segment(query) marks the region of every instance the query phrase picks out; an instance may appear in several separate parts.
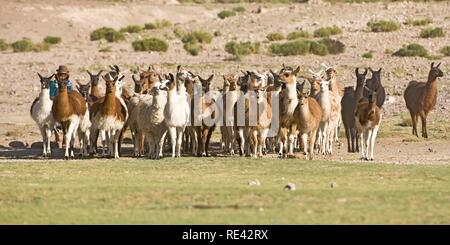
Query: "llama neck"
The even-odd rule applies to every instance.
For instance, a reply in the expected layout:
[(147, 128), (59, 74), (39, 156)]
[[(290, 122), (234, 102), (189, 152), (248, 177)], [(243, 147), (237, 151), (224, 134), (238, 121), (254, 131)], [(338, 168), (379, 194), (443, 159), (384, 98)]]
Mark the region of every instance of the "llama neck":
[(113, 90), (106, 93), (102, 109), (102, 114), (105, 115), (114, 115), (116, 104), (116, 99), (115, 90)]
[(355, 93), (354, 99), (355, 97), (355, 103), (358, 103), (359, 101), (363, 96), (364, 88), (363, 90), (363, 85), (357, 84), (355, 91), (354, 95)]
[(39, 100), (43, 102), (51, 102), (50, 96), (50, 92), (48, 88), (44, 88), (46, 89), (42, 89), (39, 95)]
[(92, 85), (91, 90), (91, 95), (96, 97), (99, 98), (100, 96), (100, 92), (98, 84), (94, 85)]
[(426, 85), (425, 94), (425, 99), (426, 97), (429, 101), (429, 98), (431, 98), (435, 100), (438, 92), (437, 87), (437, 85), (436, 78), (429, 78)]
[(302, 125), (306, 125), (306, 124), (302, 122), (306, 122), (309, 121), (311, 117), (311, 113), (309, 108), (309, 104), (307, 105), (300, 105), (300, 117), (301, 123)]

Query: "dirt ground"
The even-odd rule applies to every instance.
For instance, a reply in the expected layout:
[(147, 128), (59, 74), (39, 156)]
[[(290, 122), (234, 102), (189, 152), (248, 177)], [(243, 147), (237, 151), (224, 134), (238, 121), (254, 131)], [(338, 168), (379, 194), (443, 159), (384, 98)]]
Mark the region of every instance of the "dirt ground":
[[(62, 37), (62, 43), (51, 47), (49, 52), (14, 53), (10, 50), (0, 52), (0, 158), (31, 158), (41, 153), (39, 148), (29, 149), (40, 137), (36, 126), (28, 113), (32, 102), (39, 92), (39, 81), (36, 73), (52, 74), (59, 64), (67, 64), (71, 72), (71, 79), (84, 83), (88, 81), (87, 69), (95, 72), (113, 63), (123, 67), (127, 86), (132, 86), (131, 70), (139, 66), (143, 68), (156, 63), (162, 72), (174, 72), (176, 64), (183, 64), (202, 75), (217, 74), (212, 87), (222, 87), (221, 74), (245, 69), (279, 69), (282, 63), (300, 66), (303, 73), (310, 68), (318, 70), (322, 62), (336, 67), (341, 83), (346, 86), (355, 84), (354, 68), (370, 66), (374, 68), (383, 67), (382, 79), (389, 96), (383, 112), (385, 120), (406, 110), (401, 94), (409, 81), (413, 79), (426, 81), (431, 60), (417, 57), (409, 58), (395, 57), (385, 50), (396, 51), (405, 44), (419, 43), (436, 56), (441, 47), (450, 44), (450, 2), (416, 3), (407, 2), (359, 4), (332, 4), (320, 1), (311, 1), (307, 4), (243, 4), (246, 12), (223, 20), (217, 18), (217, 13), (225, 9), (230, 9), (236, 5), (213, 4), (199, 5), (185, 5), (173, 0), (115, 2), (109, 1), (40, 0), (36, 1), (19, 0), (15, 1), (0, 0), (0, 39), (4, 39), (9, 43), (27, 36), (37, 43), (48, 35)], [(342, 28), (343, 33), (335, 37), (346, 44), (346, 52), (340, 55), (318, 56), (313, 55), (281, 57), (268, 54), (267, 43), (263, 43), (267, 34), (276, 30), (285, 34), (300, 29), (312, 32), (319, 27), (336, 25)], [(376, 141), (376, 161), (394, 163), (450, 163), (449, 138), (405, 142), (403, 138), (394, 134), (390, 137), (381, 137)], [(403, 25), (399, 31), (384, 33), (370, 33), (365, 24), (371, 19), (391, 19), (402, 23), (409, 18), (417, 19), (427, 17), (433, 20), (431, 27), (443, 27), (447, 34), (442, 38), (425, 39), (417, 37), (422, 27)], [(126, 41), (115, 43), (89, 40), (89, 33), (98, 27), (106, 26), (118, 29), (131, 24), (142, 24), (162, 19), (170, 20), (174, 25), (170, 28), (147, 31), (139, 34), (126, 34)], [(186, 30), (205, 30), (209, 32), (220, 31), (222, 35), (213, 39), (198, 56), (191, 56), (183, 48), (183, 43), (173, 35), (174, 26)], [(439, 61), (444, 72), (444, 78), (439, 80), (439, 94), (436, 108), (429, 117), (430, 121), (450, 122), (450, 115), (447, 104), (450, 100), (449, 57), (444, 57)], [(231, 56), (224, 51), (225, 43), (231, 40), (262, 42), (262, 53), (245, 57), (240, 61), (230, 61)], [(148, 52), (136, 52), (132, 50), (131, 41), (146, 36), (153, 36), (168, 39), (169, 49), (166, 53)], [(354, 160), (358, 158), (356, 154), (347, 154), (344, 143), (330, 158), (334, 160)], [(102, 53), (97, 50), (111, 45), (112, 53)], [(373, 52), (373, 59), (365, 59), (360, 56), (369, 51)], [(261, 7), (261, 14), (253, 13)]]

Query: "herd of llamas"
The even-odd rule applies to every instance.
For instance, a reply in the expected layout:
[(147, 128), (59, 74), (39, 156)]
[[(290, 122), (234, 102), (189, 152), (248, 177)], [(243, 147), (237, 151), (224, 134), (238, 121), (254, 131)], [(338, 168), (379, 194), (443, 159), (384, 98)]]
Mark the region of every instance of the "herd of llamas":
[[(342, 88), (339, 83), (336, 69), (323, 63), (320, 72), (309, 71), (311, 76), (300, 76), (300, 68), (283, 65), (278, 72), (239, 71), (235, 74), (223, 74), (223, 89), (214, 92), (210, 88), (214, 75), (205, 78), (181, 66), (177, 67), (176, 73), (162, 74), (152, 65), (146, 70), (140, 70), (138, 79), (133, 74), (134, 92), (122, 86), (124, 77), (118, 65), (110, 66), (110, 71), (88, 72), (91, 81), (85, 85), (77, 82), (76, 88), (68, 89), (69, 77), (56, 74), (45, 77), (38, 73), (42, 90), (31, 106), (31, 116), (40, 129), (43, 143), (43, 157), (51, 157), (50, 143), (53, 133), (59, 143), (58, 129), (62, 129), (65, 160), (75, 158), (74, 144), (77, 137), (80, 147), (79, 153), (82, 158), (98, 155), (119, 158), (124, 134), (129, 128), (132, 136), (134, 157), (147, 155), (154, 160), (163, 157), (165, 148), (169, 148), (172, 158), (183, 155), (209, 156), (209, 147), (212, 134), (216, 127), (220, 130), (223, 154), (260, 157), (270, 152), (276, 152), (281, 157), (293, 157), (298, 150), (308, 159), (313, 159), (315, 154), (333, 154), (333, 143), (338, 140), (339, 127), (344, 126), (349, 152), (359, 152), (362, 160), (374, 160), (374, 149), (376, 138), (382, 119), (382, 108), (385, 101), (385, 91), (381, 81), (382, 69), (375, 70), (371, 68), (355, 69), (356, 87), (350, 86)], [(411, 81), (404, 92), (404, 99), (412, 120), (412, 134), (418, 137), (417, 124), (420, 116), (422, 137), (427, 138), (427, 116), (436, 104), (438, 78), (444, 76), (439, 64), (431, 63), (427, 82)], [(57, 84), (57, 95), (50, 97), (50, 85), (53, 78)], [(104, 79), (106, 91), (100, 91), (99, 80)], [(97, 145), (99, 137), (101, 142), (101, 147)], [(371, 78), (366, 78), (370, 70)], [(304, 86), (307, 80), (310, 86)]]

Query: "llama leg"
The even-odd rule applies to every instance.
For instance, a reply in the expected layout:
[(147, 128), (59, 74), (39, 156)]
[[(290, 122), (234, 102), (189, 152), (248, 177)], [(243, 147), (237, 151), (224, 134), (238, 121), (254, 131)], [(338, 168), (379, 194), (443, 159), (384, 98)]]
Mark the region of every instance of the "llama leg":
[(318, 129), (314, 130), (310, 133), (309, 140), (309, 159), (312, 160), (313, 160), (314, 156), (314, 147), (316, 139), (317, 134), (317, 130)]
[(116, 159), (120, 158), (119, 157), (118, 147), (119, 143), (120, 135), (120, 130), (112, 130), (111, 132), (111, 136), (110, 141), (112, 141), (112, 149), (113, 157)]
[(181, 148), (183, 137), (184, 132), (184, 128), (182, 127), (181, 127), (177, 129), (178, 133), (177, 142), (177, 151), (176, 155), (177, 157), (181, 157)]
[(379, 125), (375, 126), (372, 133), (371, 142), (371, 151), (370, 160), (374, 160), (374, 147), (377, 135), (377, 133), (379, 129)]
[(418, 132), (417, 128), (418, 120), (418, 114), (415, 114), (413, 120), (413, 134), (418, 137)]
[(369, 160), (370, 141), (371, 136), (372, 134), (372, 130), (368, 129), (366, 129), (364, 133), (365, 153), (365, 160)]
[(169, 130), (169, 135), (171, 140), (172, 152), (172, 157), (175, 157), (176, 145), (176, 138), (177, 136), (176, 127), (170, 127)]
[(364, 147), (365, 143), (364, 136), (365, 135), (364, 130), (363, 131), (359, 133), (360, 143), (360, 157), (362, 161), (365, 157), (365, 145)]
[(254, 156), (252, 157), (257, 157), (258, 139), (258, 131), (256, 129), (251, 132), (251, 142), (253, 146), (252, 150), (252, 154), (250, 154)]
[(148, 158), (152, 159), (156, 158), (155, 151), (156, 150), (155, 147), (155, 143), (152, 136), (151, 138), (150, 135), (148, 135), (146, 136), (149, 150), (148, 153)]
[(210, 139), (212, 135), (213, 129), (211, 128), (212, 129), (208, 129), (208, 130), (205, 147), (205, 152), (207, 157), (209, 157), (209, 149)]
[(41, 133), (42, 139), (42, 141), (43, 149), (42, 155), (45, 159), (47, 156), (47, 151), (46, 147), (47, 149), (46, 142), (46, 133), (44, 127), (39, 127)]
[(422, 137), (427, 138), (428, 138), (427, 130), (426, 126), (427, 122), (426, 121), (426, 116), (424, 115), (419, 116), (421, 117), (422, 127)]
[(166, 136), (167, 132), (167, 130), (165, 130), (162, 135), (159, 141), (160, 142), (154, 142), (158, 144), (157, 146), (157, 150), (156, 155), (157, 153), (157, 159), (161, 159), (159, 158), (163, 157), (164, 140)]
[(51, 154), (51, 141), (52, 131), (52, 127), (47, 126), (45, 130), (46, 132), (46, 142), (45, 142), (47, 145), (47, 156), (48, 158)]
[(245, 151), (244, 149), (245, 143), (244, 130), (242, 127), (238, 129), (239, 136), (240, 140), (240, 148), (241, 154), (240, 154), (241, 156), (245, 155)]
[(279, 135), (280, 135), (279, 142), (279, 154), (278, 154), (281, 159), (283, 157), (283, 153), (285, 145), (284, 146), (286, 139), (287, 129), (285, 128), (280, 128)]
[(106, 155), (106, 144), (107, 140), (106, 138), (106, 134), (105, 130), (100, 130), (100, 135), (102, 143), (102, 157), (105, 157)]
[(308, 141), (308, 135), (307, 133), (303, 133), (302, 135), (301, 133), (301, 140), (303, 144), (303, 152), (306, 157), (307, 157), (308, 147), (307, 145)]
[(70, 149), (70, 156), (69, 153), (69, 148), (73, 148), (71, 146), (75, 128), (79, 125), (77, 125), (76, 124), (78, 123), (74, 121), (76, 120), (69, 122), (69, 125), (66, 133), (64, 138), (66, 143), (65, 148), (65, 159), (67, 160), (70, 158), (68, 157), (73, 157), (73, 149)]
[(345, 128), (345, 133), (347, 141), (348, 148), (348, 152), (352, 152), (351, 149), (351, 144), (350, 139), (351, 135), (350, 128), (346, 127)]

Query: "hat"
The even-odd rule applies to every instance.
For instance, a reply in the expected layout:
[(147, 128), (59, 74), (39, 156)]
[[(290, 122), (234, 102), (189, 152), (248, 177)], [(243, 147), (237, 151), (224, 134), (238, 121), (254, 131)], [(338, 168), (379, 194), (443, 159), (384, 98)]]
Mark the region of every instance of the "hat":
[(66, 66), (62, 65), (60, 65), (57, 70), (56, 70), (58, 74), (68, 74), (69, 72), (68, 68)]

